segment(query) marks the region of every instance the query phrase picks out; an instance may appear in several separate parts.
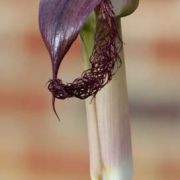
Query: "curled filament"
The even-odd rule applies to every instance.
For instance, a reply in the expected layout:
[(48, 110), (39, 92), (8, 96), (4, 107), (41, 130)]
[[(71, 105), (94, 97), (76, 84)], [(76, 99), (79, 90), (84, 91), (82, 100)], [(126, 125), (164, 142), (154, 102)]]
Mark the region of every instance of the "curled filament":
[(95, 38), (95, 44), (90, 59), (91, 69), (86, 70), (82, 73), (81, 77), (77, 78), (71, 83), (64, 84), (61, 79), (53, 79), (49, 81), (48, 88), (52, 94), (54, 99), (64, 99), (72, 97), (76, 97), (80, 99), (85, 99), (91, 96), (95, 97), (98, 91), (100, 91), (112, 78), (112, 77), (121, 64), (121, 59), (119, 53), (121, 49), (123, 44), (119, 35), (117, 22), (116, 21), (115, 16), (111, 2), (108, 0), (102, 0), (102, 1), (97, 8), (97, 22)]

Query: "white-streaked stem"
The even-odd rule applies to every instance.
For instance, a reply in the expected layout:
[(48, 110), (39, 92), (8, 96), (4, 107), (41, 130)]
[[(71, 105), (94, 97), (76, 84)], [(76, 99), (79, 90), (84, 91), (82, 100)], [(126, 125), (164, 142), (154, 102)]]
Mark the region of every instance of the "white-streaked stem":
[[(90, 152), (90, 171), (92, 180), (131, 180), (132, 174), (132, 161), (131, 142), (130, 129), (128, 109), (128, 104), (127, 89), (125, 67), (123, 49), (120, 54), (122, 62), (121, 67), (113, 77), (110, 83), (109, 83), (97, 94), (96, 99), (91, 102), (90, 99), (86, 100), (86, 107), (88, 126), (89, 152)], [(119, 22), (119, 30), (121, 35), (121, 26)], [(88, 67), (88, 63), (85, 63), (87, 69)]]
[(86, 109), (87, 117), (88, 131), (89, 149), (90, 167), (90, 171), (91, 179), (94, 180), (101, 180), (102, 178), (103, 164), (101, 153), (101, 149), (100, 140), (98, 123), (96, 107), (96, 102), (94, 101), (93, 100), (90, 104), (90, 99), (87, 99), (86, 102)]
[(96, 106), (98, 126), (99, 137), (100, 141), (101, 155), (103, 167), (103, 180), (131, 180), (132, 176), (132, 159), (131, 142), (130, 129), (128, 109), (127, 87), (126, 82), (125, 64), (124, 60), (123, 51), (121, 53), (122, 65), (115, 76), (113, 78), (111, 82), (99, 92), (96, 98)]
[[(94, 98), (93, 101), (91, 96), (90, 98), (86, 99), (86, 111), (87, 119), (88, 133), (89, 149), (90, 169), (91, 180), (101, 180), (102, 178), (102, 174), (101, 174), (103, 169), (101, 155), (100, 139), (99, 132), (97, 116), (96, 103)], [(93, 15), (88, 19), (87, 23), (81, 32), (82, 45), (84, 58), (84, 66), (85, 70), (90, 68), (89, 58), (91, 54), (94, 42), (95, 24), (95, 18)]]

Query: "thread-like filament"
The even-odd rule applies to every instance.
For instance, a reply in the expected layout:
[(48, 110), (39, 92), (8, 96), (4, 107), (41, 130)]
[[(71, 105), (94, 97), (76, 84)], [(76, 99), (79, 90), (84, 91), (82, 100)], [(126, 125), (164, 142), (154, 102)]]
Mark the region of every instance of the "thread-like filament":
[(81, 77), (77, 78), (71, 83), (65, 84), (59, 79), (53, 79), (49, 81), (48, 89), (52, 94), (54, 98), (63, 99), (72, 97), (76, 97), (81, 99), (85, 99), (91, 96), (95, 97), (98, 91), (102, 89), (112, 78), (112, 77), (121, 64), (121, 59), (119, 53), (122, 47), (122, 42), (118, 31), (118, 27), (113, 10), (112, 3), (108, 0), (102, 0), (102, 1), (97, 8), (98, 13), (97, 18), (97, 22), (95, 38), (95, 44), (90, 58), (91, 68), (86, 70), (82, 73)]

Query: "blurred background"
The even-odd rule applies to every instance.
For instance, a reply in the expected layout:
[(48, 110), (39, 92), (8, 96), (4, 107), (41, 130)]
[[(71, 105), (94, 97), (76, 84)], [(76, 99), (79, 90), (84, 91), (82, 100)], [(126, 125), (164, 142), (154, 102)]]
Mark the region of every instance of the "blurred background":
[[(88, 149), (86, 119), (84, 101), (73, 99), (57, 102), (57, 109), (62, 121), (59, 124), (51, 108), (51, 96), (46, 87), (46, 83), (51, 77), (51, 66), (48, 54), (40, 37), (38, 26), (38, 0), (27, 1), (21, 0), (16, 1), (8, 0), (0, 0), (0, 7), (0, 124), (0, 180), (90, 180), (89, 175)], [(133, 180), (180, 180), (180, 174), (180, 74), (180, 0), (174, 0), (168, 1), (160, 0), (141, 0), (138, 10), (132, 15), (122, 19), (126, 61), (129, 102), (131, 117), (131, 122), (134, 164), (134, 175)], [(82, 72), (83, 66), (79, 40), (78, 38), (63, 62), (61, 67), (59, 76), (66, 81), (70, 81), (76, 77)]]

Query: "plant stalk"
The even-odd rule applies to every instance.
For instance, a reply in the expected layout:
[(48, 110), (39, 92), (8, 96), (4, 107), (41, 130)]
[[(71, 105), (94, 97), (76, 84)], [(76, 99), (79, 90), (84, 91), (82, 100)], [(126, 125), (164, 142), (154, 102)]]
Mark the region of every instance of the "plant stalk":
[[(123, 48), (120, 53), (120, 55), (122, 62), (123, 63), (111, 80), (101, 91), (97, 93), (96, 98), (91, 101), (90, 98), (86, 100), (86, 110), (87, 114), (88, 134), (89, 144), (90, 160), (90, 172), (92, 180), (131, 180), (132, 176), (132, 159), (131, 142), (130, 129), (128, 107), (127, 87), (126, 80), (125, 66)], [(86, 26), (81, 32), (82, 43), (84, 55), (85, 63), (85, 69), (89, 68), (89, 64), (88, 61), (93, 47), (94, 41), (93, 43), (94, 38), (95, 28), (90, 30)], [(119, 33), (122, 38), (121, 29), (121, 24), (119, 19)]]

